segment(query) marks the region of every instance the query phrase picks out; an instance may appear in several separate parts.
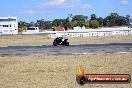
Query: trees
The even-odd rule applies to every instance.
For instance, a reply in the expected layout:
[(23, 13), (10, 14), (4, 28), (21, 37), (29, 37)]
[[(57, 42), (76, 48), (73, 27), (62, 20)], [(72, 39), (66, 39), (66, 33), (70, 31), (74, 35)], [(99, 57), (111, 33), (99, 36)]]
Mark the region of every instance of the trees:
[(85, 27), (87, 28), (91, 27), (89, 25), (91, 24), (87, 21), (86, 23), (85, 21)]
[(90, 21), (91, 20), (92, 21), (93, 20), (97, 20), (97, 18), (96, 14), (92, 14), (91, 17)]
[(52, 21), (52, 26), (58, 27), (56, 26), (62, 26), (67, 30), (69, 28), (71, 28), (71, 22), (69, 22), (69, 18), (65, 18), (67, 19), (56, 19)]
[(89, 27), (90, 27), (94, 29), (99, 27), (99, 24), (97, 20), (92, 20), (91, 22), (90, 20)]
[(69, 23), (68, 19), (56, 19), (52, 21), (52, 26), (67, 26), (68, 21)]
[(125, 26), (126, 24), (126, 18), (122, 16), (118, 16), (117, 20), (116, 21), (117, 26)]
[(52, 27), (52, 21), (44, 21), (44, 25), (45, 25), (43, 29), (51, 29)]
[(28, 25), (26, 24), (29, 24), (24, 21), (19, 21), (18, 23), (18, 27), (21, 27), (19, 28), (26, 26)]
[(98, 17), (100, 18), (97, 18), (97, 20), (99, 24), (100, 27), (104, 26), (103, 25), (103, 23), (104, 19), (102, 17)]
[(51, 29), (52, 27), (52, 22), (50, 21), (44, 21), (44, 19), (39, 19), (41, 20), (37, 20), (37, 23), (36, 21), (35, 26), (39, 27), (41, 30), (47, 29)]
[[(72, 24), (75, 24), (71, 26), (73, 27), (78, 26), (82, 27), (86, 25), (85, 23), (88, 21), (88, 16), (80, 15), (75, 15), (72, 20)], [(88, 26), (88, 25), (87, 24), (87, 26)]]
[[(93, 28), (94, 29), (99, 27), (99, 22), (100, 22), (100, 24), (102, 25), (101, 21), (102, 22), (102, 18), (99, 18), (97, 19), (97, 17), (96, 14), (93, 14), (91, 15), (90, 22), (89, 22), (89, 27)], [(98, 21), (100, 21), (98, 22)]]
[(73, 21), (81, 22), (85, 22), (85, 19), (86, 17), (82, 15), (75, 15), (72, 20)]
[(63, 25), (66, 31), (68, 28), (71, 28), (71, 24), (69, 23), (71, 23), (69, 19), (67, 17), (64, 21), (64, 25)]
[(56, 19), (52, 21), (52, 26), (62, 26), (63, 19)]
[(66, 18), (70, 23), (72, 21), (73, 15), (74, 14), (68, 14), (68, 17)]
[(77, 22), (76, 25), (76, 26), (80, 26), (81, 27), (85, 26), (85, 23), (80, 21), (81, 22)]
[(35, 23), (33, 22), (29, 22), (31, 23), (27, 23), (27, 27), (35, 27)]
[(110, 16), (113, 17), (118, 17), (119, 16), (118, 13), (110, 13)]
[(130, 17), (129, 15), (123, 16), (121, 16), (117, 13), (110, 13), (110, 15), (104, 18), (100, 17), (99, 18), (95, 15), (97, 14), (91, 14), (90, 18), (89, 20), (88, 16), (81, 15), (77, 15), (73, 16), (72, 14), (68, 14), (68, 17), (67, 17), (63, 19), (55, 19), (52, 21), (46, 21), (43, 19), (37, 20), (37, 22), (32, 22), (28, 23), (24, 21), (20, 21), (18, 22), (19, 28), (26, 27), (36, 26), (40, 28), (41, 29), (50, 29), (54, 26), (62, 26), (66, 28), (64, 29), (70, 28), (74, 28), (72, 27), (78, 26), (82, 27), (84, 26), (88, 28), (90, 27), (91, 28), (96, 28), (104, 26), (108, 27), (107, 26), (111, 27), (112, 26), (129, 26), (130, 20), (129, 21)]
[(45, 27), (45, 23), (44, 19), (40, 19), (42, 20), (37, 20), (36, 24), (34, 24), (40, 28), (40, 29), (44, 29)]
[(104, 20), (103, 24), (105, 25), (103, 26), (110, 26), (108, 27), (115, 26), (124, 26), (129, 24), (129, 19), (123, 16), (120, 16), (116, 13), (111, 13), (109, 17), (108, 15)]
[(90, 21), (89, 20), (88, 16), (86, 16), (84, 17), (85, 21), (86, 22)]
[(18, 24), (18, 28), (19, 26), (18, 31), (18, 32), (22, 32), (22, 31), (26, 30), (26, 28), (28, 25), (29, 24), (24, 21), (19, 21)]
[(72, 21), (71, 23), (70, 21), (71, 28), (76, 27), (77, 21)]
[(126, 25), (129, 26), (130, 22), (130, 15), (126, 15), (125, 19), (126, 17)]

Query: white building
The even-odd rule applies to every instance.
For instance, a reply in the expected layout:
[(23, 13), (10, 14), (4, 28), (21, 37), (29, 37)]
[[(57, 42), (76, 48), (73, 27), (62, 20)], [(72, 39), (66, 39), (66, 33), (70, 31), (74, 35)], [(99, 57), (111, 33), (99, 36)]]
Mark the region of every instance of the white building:
[(34, 34), (39, 33), (39, 27), (27, 27), (25, 31), (21, 33), (24, 34)]
[(18, 34), (18, 24), (17, 17), (0, 17), (0, 35), (9, 35)]

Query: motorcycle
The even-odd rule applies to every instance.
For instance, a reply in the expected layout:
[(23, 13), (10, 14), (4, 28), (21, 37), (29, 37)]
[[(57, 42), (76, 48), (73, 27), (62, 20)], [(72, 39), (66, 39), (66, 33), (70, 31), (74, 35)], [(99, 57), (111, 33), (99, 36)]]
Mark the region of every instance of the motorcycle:
[(54, 46), (61, 45), (69, 46), (69, 44), (68, 39), (64, 39), (63, 37), (58, 37), (54, 40), (53, 44)]

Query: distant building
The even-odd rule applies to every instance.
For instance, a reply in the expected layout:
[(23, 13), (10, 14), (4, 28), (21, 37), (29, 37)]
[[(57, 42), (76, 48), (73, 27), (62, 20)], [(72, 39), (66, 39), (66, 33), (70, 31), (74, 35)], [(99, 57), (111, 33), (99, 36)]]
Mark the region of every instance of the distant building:
[(24, 34), (32, 34), (39, 33), (39, 27), (27, 27), (25, 31), (21, 33)]
[(17, 17), (0, 17), (0, 35), (9, 35), (18, 34), (18, 24)]
[(52, 27), (53, 31), (65, 31), (65, 28), (63, 27)]

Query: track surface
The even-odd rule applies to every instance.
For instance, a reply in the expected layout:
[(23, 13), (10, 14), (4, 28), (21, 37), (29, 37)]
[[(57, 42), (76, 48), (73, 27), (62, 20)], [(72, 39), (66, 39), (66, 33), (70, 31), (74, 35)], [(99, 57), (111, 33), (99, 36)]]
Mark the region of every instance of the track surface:
[(44, 54), (57, 54), (55, 55), (64, 54), (80, 54), (95, 53), (107, 53), (122, 52), (132, 52), (132, 43), (111, 43), (107, 44), (88, 44), (78, 45), (62, 46), (45, 45), (39, 46), (14, 46), (0, 47), (0, 54), (3, 55), (9, 55), (7, 54), (11, 55), (9, 54), (16, 55), (29, 55)]

